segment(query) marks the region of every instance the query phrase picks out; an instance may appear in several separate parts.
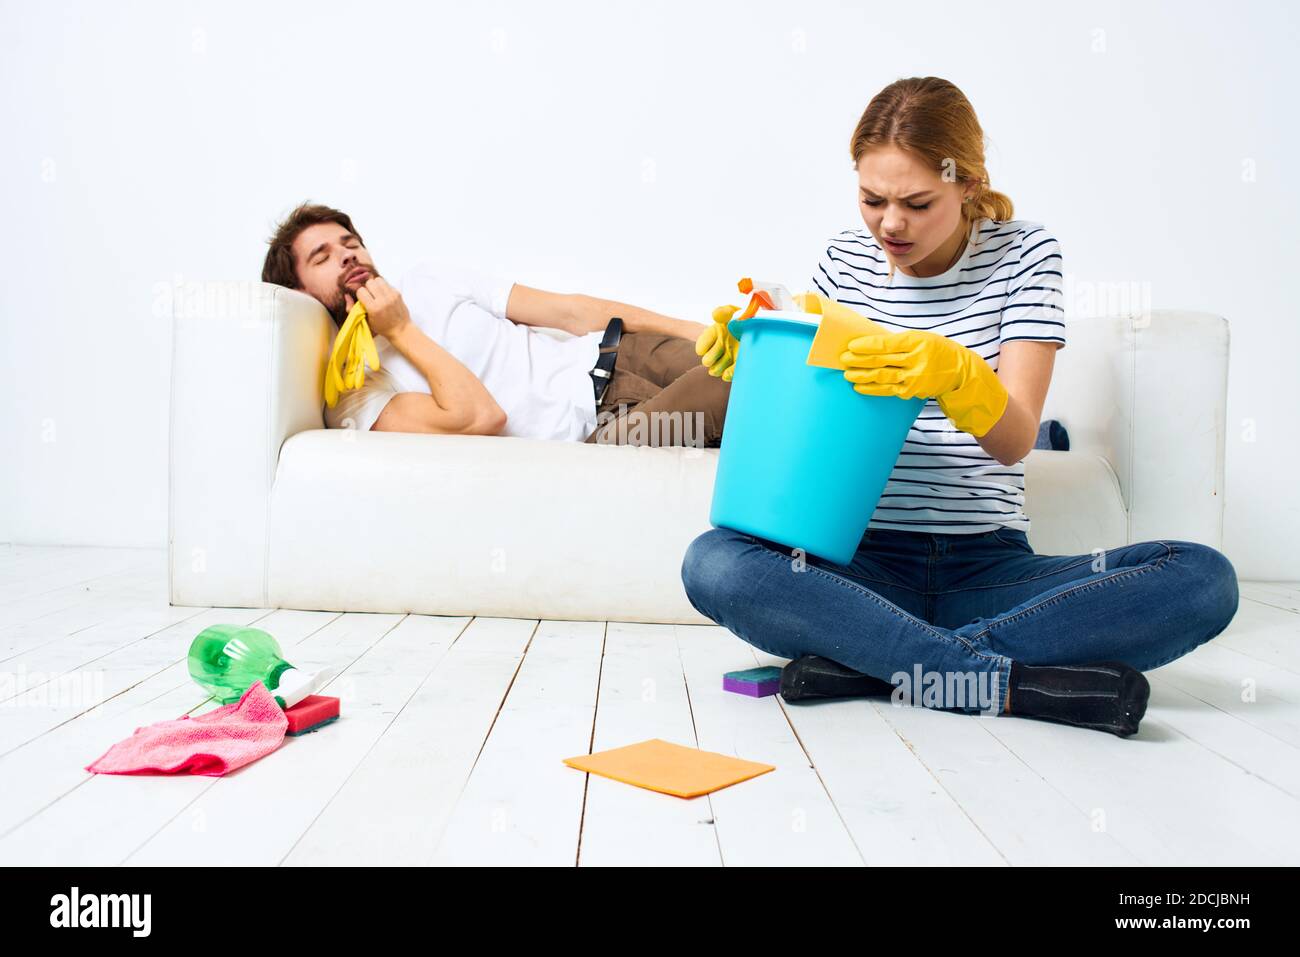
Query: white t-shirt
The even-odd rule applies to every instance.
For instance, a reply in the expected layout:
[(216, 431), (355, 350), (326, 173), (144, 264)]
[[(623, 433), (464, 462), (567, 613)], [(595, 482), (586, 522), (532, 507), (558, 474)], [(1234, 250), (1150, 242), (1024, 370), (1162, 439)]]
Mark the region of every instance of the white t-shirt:
[[(582, 441), (595, 430), (596, 408), (591, 370), (598, 357), (602, 331), (560, 339), (506, 318), (506, 305), (513, 283), (462, 267), (447, 267), (427, 260), (409, 270), (397, 286), (416, 326), (468, 368), (484, 385), (509, 418), (501, 435), (545, 439)], [(391, 397), (401, 392), (432, 393), (425, 376), (382, 335), (375, 336), (380, 362), (379, 371), (366, 370), (363, 387), (342, 393), (335, 408), (324, 407), (327, 427), (369, 430)]]
[[(896, 270), (890, 283), (888, 258), (868, 229), (846, 230), (830, 240), (813, 274), (813, 283), (824, 295), (851, 307), (892, 331), (926, 330), (941, 334), (975, 351), (996, 371), (1002, 342), (1029, 338), (1065, 344), (1063, 270), (1060, 246), (1041, 224), (1018, 220), (998, 222), (984, 219), (972, 224), (971, 237), (960, 260), (940, 276), (917, 278)], [(928, 400), (911, 429), (868, 527), (951, 534), (980, 533), (1006, 526), (1027, 532), (1031, 524), (1024, 512), (1024, 461), (1005, 467), (981, 448), (976, 438), (955, 428), (933, 399)]]

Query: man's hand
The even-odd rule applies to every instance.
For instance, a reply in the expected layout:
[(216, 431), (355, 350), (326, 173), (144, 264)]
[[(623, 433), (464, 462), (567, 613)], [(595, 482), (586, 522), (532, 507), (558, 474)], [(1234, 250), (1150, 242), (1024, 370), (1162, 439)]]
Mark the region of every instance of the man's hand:
[(410, 321), (409, 311), (399, 292), (384, 279), (376, 276), (371, 278), (358, 287), (356, 300), (349, 292), (345, 291), (345, 302), (349, 312), (358, 298), (367, 310), (367, 321), (373, 334), (391, 338), (400, 333)]

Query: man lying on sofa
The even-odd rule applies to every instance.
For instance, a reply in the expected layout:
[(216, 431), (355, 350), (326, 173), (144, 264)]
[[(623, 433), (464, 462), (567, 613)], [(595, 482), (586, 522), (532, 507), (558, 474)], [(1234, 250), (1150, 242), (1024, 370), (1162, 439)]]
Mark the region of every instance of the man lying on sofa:
[[(366, 372), (363, 387), (342, 393), (336, 406), (324, 409), (327, 427), (385, 431), (498, 435), (612, 444), (719, 446), (730, 385), (703, 365), (694, 344), (706, 325), (672, 318), (626, 304), (582, 295), (547, 292), (462, 269), (447, 270), (425, 263), (411, 269), (395, 288), (382, 276), (347, 214), (323, 205), (302, 204), (277, 227), (264, 261), (262, 280), (306, 292), (323, 304), (339, 327), (358, 298), (365, 306), (382, 368)], [(561, 340), (535, 329), (550, 326), (573, 334)]]

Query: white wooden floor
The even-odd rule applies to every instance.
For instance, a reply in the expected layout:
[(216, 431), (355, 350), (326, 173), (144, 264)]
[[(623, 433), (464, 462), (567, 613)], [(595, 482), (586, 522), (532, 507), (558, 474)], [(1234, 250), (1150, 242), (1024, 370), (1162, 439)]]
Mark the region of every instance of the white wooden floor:
[[(986, 718), (891, 705), (886, 698), (787, 705), (778, 697), (754, 700), (721, 691), (722, 672), (776, 662), (717, 627), (173, 607), (167, 601), (164, 551), (0, 546), (0, 864), (687, 864), (1296, 865), (1300, 857), (1300, 585), (1244, 583), (1241, 610), (1228, 632), (1179, 661), (1150, 673), (1152, 700), (1139, 734), (1130, 738), (1021, 718)], [(342, 719), (224, 778), (91, 775), (82, 767), (140, 726), (215, 707), (188, 677), (184, 658), (191, 639), (207, 625), (253, 623), (276, 636), (290, 661), (307, 668), (342, 659), (351, 665), (326, 691), (342, 698)], [(778, 770), (705, 797), (685, 800), (583, 774), (560, 759), (654, 737), (773, 764)]]

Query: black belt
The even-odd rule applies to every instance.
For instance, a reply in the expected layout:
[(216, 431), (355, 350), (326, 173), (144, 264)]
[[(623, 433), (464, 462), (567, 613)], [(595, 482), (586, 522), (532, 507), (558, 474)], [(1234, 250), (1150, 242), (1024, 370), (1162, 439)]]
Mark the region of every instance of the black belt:
[(612, 378), (615, 366), (618, 346), (623, 332), (623, 325), (620, 317), (613, 317), (607, 326), (599, 346), (599, 355), (590, 374), (593, 380), (595, 401), (599, 405)]

